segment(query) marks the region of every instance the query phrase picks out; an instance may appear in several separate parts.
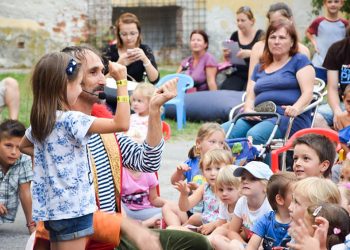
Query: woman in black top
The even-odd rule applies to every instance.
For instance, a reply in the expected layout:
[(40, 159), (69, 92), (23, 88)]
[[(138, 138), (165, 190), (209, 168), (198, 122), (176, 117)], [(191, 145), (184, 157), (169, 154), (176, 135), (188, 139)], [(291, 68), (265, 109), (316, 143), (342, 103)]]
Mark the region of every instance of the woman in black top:
[(117, 62), (127, 67), (128, 80), (134, 80), (138, 82), (143, 82), (146, 74), (148, 79), (152, 83), (156, 83), (159, 79), (159, 73), (157, 69), (157, 65), (151, 48), (145, 44), (141, 44), (141, 30), (140, 23), (136, 15), (129, 13), (124, 13), (116, 20), (116, 28), (117, 44), (113, 44), (109, 46), (105, 54), (108, 59), (114, 62)]
[[(248, 6), (243, 6), (238, 9), (236, 13), (237, 17), (237, 21), (238, 31), (236, 31), (231, 35), (230, 40), (238, 42), (240, 49), (236, 56), (239, 58), (244, 59), (247, 65), (232, 65), (232, 72), (223, 83), (221, 88), (230, 90), (243, 91), (246, 89), (248, 77), (248, 73), (250, 57), (251, 49), (256, 42), (259, 41), (263, 33), (263, 30), (256, 30), (254, 26), (255, 22), (255, 19), (251, 10)], [(225, 49), (224, 54), (225, 60), (229, 60), (230, 54), (229, 50)]]

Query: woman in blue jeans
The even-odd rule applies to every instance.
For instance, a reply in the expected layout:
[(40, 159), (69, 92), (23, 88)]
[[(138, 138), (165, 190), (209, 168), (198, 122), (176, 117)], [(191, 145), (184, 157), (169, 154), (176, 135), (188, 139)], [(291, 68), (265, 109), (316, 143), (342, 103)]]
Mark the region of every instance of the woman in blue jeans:
[[(260, 63), (256, 65), (252, 77), (252, 84), (247, 90), (247, 95), (244, 107), (244, 112), (254, 112), (254, 107), (259, 104), (267, 101), (271, 101), (275, 103), (277, 108), (276, 112), (281, 115), (281, 122), (274, 138), (281, 138), (285, 135), (288, 123), (290, 117), (296, 117), (291, 131), (291, 135), (298, 130), (311, 126), (311, 111), (302, 113), (303, 109), (312, 101), (313, 84), (315, 77), (315, 72), (308, 58), (304, 55), (298, 52), (298, 40), (296, 31), (294, 26), (289, 20), (279, 20), (270, 24), (267, 31), (264, 50)], [(237, 138), (241, 137), (252, 136), (254, 144), (265, 144), (271, 134), (276, 117), (263, 120), (259, 117), (247, 117), (238, 120), (231, 131), (229, 138)], [(227, 131), (231, 122), (229, 121), (221, 126)]]

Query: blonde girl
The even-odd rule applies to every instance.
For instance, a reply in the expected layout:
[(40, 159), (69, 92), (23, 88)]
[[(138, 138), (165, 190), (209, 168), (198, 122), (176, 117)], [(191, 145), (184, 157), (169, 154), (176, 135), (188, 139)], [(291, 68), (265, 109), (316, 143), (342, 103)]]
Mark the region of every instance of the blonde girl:
[(292, 223), (297, 221), (303, 218), (307, 207), (313, 205), (323, 202), (333, 203), (336, 204), (340, 204), (341, 198), (340, 193), (336, 184), (334, 184), (331, 180), (317, 177), (309, 177), (299, 181), (295, 184), (291, 205), (289, 206), (289, 210), (291, 214)]
[(203, 183), (203, 179), (199, 167), (199, 163), (200, 159), (208, 150), (213, 149), (223, 149), (225, 146), (225, 133), (218, 123), (204, 123), (199, 129), (197, 135), (194, 146), (190, 150), (188, 154), (189, 159), (182, 164), (178, 165), (176, 170), (171, 177), (171, 182), (173, 185), (177, 182), (186, 179), (187, 183), (190, 184), (191, 189), (196, 189), (199, 185)]
[(45, 227), (50, 231), (50, 240), (52, 249), (85, 249), (86, 238), (93, 233), (92, 214), (96, 210), (95, 195), (91, 171), (86, 149), (86, 145), (92, 133), (108, 133), (128, 130), (130, 111), (127, 88), (126, 73), (126, 67), (113, 63), (109, 63), (110, 75), (117, 80), (118, 88), (117, 92), (118, 104), (115, 117), (110, 119), (95, 118), (76, 111), (70, 111), (70, 107), (74, 104), (82, 91), (81, 82), (83, 77), (80, 62), (63, 52), (45, 54), (35, 66), (31, 80), (33, 95), (33, 104), (30, 117), (31, 127), (27, 129), (20, 145), (21, 152), (34, 156), (34, 179), (32, 184), (33, 204), (33, 221), (44, 221)]
[(130, 126), (129, 130), (127, 134), (136, 141), (142, 143), (145, 139), (147, 134), (148, 126), (148, 119), (150, 110), (149, 109), (149, 102), (151, 98), (156, 92), (156, 87), (149, 83), (142, 83), (137, 86), (133, 92), (131, 99), (131, 108), (135, 113), (130, 116)]
[(231, 221), (236, 203), (240, 196), (240, 179), (232, 174), (237, 167), (238, 166), (230, 165), (224, 167), (219, 170), (216, 181), (216, 193), (221, 202), (220, 201), (220, 206), (218, 219), (223, 221), (222, 225)]
[[(189, 196), (190, 192), (189, 185), (184, 181), (175, 182), (175, 187), (180, 193), (178, 204), (179, 209), (182, 211), (177, 218), (184, 218), (188, 219), (186, 212), (187, 211), (192, 208), (201, 201), (203, 201), (203, 208), (202, 213), (198, 213), (192, 216), (188, 221), (178, 221), (173, 224), (175, 215), (170, 212), (174, 213), (174, 209), (171, 211), (167, 211), (167, 214), (163, 214), (164, 219), (172, 218), (170, 222), (166, 220), (167, 225), (179, 225), (179, 222), (183, 224), (185, 222), (185, 225), (189, 224), (198, 227), (197, 231), (203, 234), (209, 234), (218, 226), (217, 221), (219, 210), (219, 201), (215, 194), (215, 184), (217, 175), (220, 169), (224, 166), (232, 164), (233, 158), (230, 151), (221, 149), (212, 149), (204, 155), (200, 162), (200, 168), (206, 181), (205, 183), (201, 185)], [(179, 214), (177, 211), (175, 214)]]
[(234, 176), (233, 173), (237, 166), (233, 165), (229, 165), (224, 167), (220, 169), (217, 177), (215, 187), (216, 185), (216, 194), (220, 200), (218, 221), (216, 229), (213, 231), (209, 237), (209, 241), (213, 235), (219, 234), (222, 235), (227, 235), (229, 224), (234, 214), (234, 209), (237, 202), (240, 196), (240, 178)]
[(299, 220), (296, 226), (292, 226), (289, 231), (296, 241), (289, 244), (289, 247), (296, 250), (311, 249), (319, 250), (332, 249), (348, 249), (350, 236), (349, 234), (350, 230), (350, 219), (348, 211), (338, 204), (326, 203), (325, 202), (318, 204), (309, 206), (304, 214), (303, 220)]

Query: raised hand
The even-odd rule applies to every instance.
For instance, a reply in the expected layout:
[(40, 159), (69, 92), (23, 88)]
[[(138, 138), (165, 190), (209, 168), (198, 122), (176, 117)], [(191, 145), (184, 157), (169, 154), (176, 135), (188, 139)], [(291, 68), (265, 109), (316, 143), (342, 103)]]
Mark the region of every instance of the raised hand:
[(175, 189), (176, 189), (183, 195), (188, 196), (190, 192), (190, 189), (185, 181), (178, 181), (180, 182), (176, 182), (175, 185)]
[(127, 79), (127, 70), (125, 66), (121, 64), (109, 61), (109, 74), (116, 80), (120, 80)]
[(168, 81), (160, 87), (152, 97), (150, 100), (150, 107), (152, 111), (152, 108), (159, 108), (166, 102), (170, 100), (176, 96), (177, 94), (177, 86), (178, 78), (175, 78)]

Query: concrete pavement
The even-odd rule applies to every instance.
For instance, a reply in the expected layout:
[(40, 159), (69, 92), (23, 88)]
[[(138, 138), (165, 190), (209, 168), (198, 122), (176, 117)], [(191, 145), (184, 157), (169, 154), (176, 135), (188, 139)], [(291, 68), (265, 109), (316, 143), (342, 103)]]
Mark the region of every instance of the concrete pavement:
[[(159, 172), (160, 192), (162, 197), (171, 200), (178, 200), (178, 191), (174, 189), (170, 183), (170, 178), (176, 167), (180, 163), (187, 159), (187, 154), (192, 145), (194, 145), (194, 141), (174, 141), (166, 142), (165, 147), (162, 158), (161, 168)], [(25, 249), (26, 243), (29, 237), (26, 226), (25, 227), (26, 222), (21, 206), (20, 206), (15, 223), (11, 224), (4, 224), (0, 225), (0, 250), (21, 250)]]

